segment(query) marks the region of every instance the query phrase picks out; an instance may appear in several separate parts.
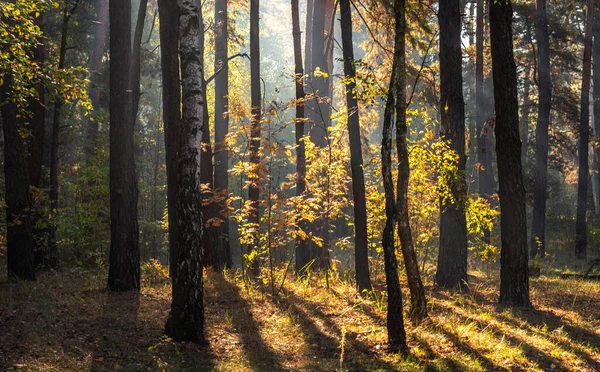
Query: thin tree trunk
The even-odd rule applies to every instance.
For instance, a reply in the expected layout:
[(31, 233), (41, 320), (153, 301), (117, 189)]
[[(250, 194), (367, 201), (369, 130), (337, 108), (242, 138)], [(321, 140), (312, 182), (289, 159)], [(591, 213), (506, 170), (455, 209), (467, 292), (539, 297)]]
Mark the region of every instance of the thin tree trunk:
[(348, 117), (348, 130), (350, 146), (352, 181), (352, 188), (354, 204), (355, 259), (356, 281), (359, 292), (371, 289), (369, 266), (367, 232), (367, 216), (362, 151), (358, 103), (355, 96), (356, 84), (356, 73), (354, 63), (354, 55), (352, 33), (352, 18), (350, 0), (341, 0), (340, 5), (344, 68), (345, 77), (350, 82), (346, 84), (346, 94)]
[(132, 110), (132, 120), (136, 121), (139, 110), (139, 103), (141, 95), (141, 46), (147, 9), (148, 0), (140, 0), (135, 31), (134, 32), (132, 51), (131, 82), (131, 87), (133, 103)]
[(521, 143), (519, 131), (517, 75), (513, 52), (512, 22), (513, 16), (511, 1), (503, 2), (489, 0), (490, 14), (491, 47), (496, 110), (495, 131), (497, 142), (496, 146), (498, 167), (501, 216), (501, 269), (500, 304), (524, 307), (530, 307), (529, 290), (526, 214), (525, 209), (525, 191), (523, 180), (521, 158)]
[[(296, 165), (296, 196), (301, 197), (304, 193), (306, 189), (306, 156), (305, 143), (303, 139), (305, 135), (305, 101), (304, 82), (303, 77), (304, 73), (302, 61), (301, 36), (299, 17), (298, 0), (291, 0), (293, 32), (295, 71), (296, 103), (295, 135), (296, 141), (296, 154), (297, 158)], [(303, 270), (310, 261), (309, 249), (307, 240), (300, 236), (296, 240), (296, 252), (295, 265), (297, 274), (303, 274)], [(305, 232), (306, 228), (306, 223), (300, 222), (299, 228)]]
[(228, 185), (229, 154), (226, 140), (229, 129), (228, 101), (229, 89), (228, 48), (228, 0), (215, 0), (215, 71), (221, 71), (215, 78), (215, 143), (214, 166), (214, 187), (222, 201), (219, 205), (222, 221), (219, 228), (215, 251), (217, 255), (215, 262), (217, 269), (228, 268), (232, 267), (232, 260), (229, 235), (228, 196), (229, 192)]
[(134, 132), (135, 122), (132, 112), (133, 97), (130, 90), (131, 42), (131, 0), (109, 0), (110, 26), (110, 180), (111, 240), (109, 263), (108, 288), (112, 291), (121, 291), (138, 290), (140, 285), (140, 256), (137, 203), (138, 199), (137, 181), (135, 171), (134, 146)]
[[(101, 100), (100, 87), (102, 84), (102, 61), (104, 56), (106, 33), (108, 21), (108, 0), (96, 0), (97, 18), (94, 25), (94, 39), (90, 67), (90, 83), (88, 89), (88, 95), (92, 104), (93, 109), (97, 111), (101, 109)], [(94, 155), (99, 127), (97, 120), (90, 120), (86, 132), (86, 138), (84, 151), (88, 159)]]
[(201, 178), (201, 146), (202, 128), (206, 115), (205, 89), (203, 67), (203, 57), (201, 53), (201, 36), (205, 30), (200, 30), (201, 20), (201, 11), (196, 0), (178, 0), (180, 49), (182, 92), (182, 119), (180, 123), (177, 153), (178, 160), (177, 185), (177, 219), (179, 238), (181, 245), (176, 268), (173, 277), (172, 303), (166, 326), (166, 334), (175, 340), (204, 343), (203, 270), (202, 238), (203, 234)]
[[(593, 37), (593, 119), (594, 136), (599, 139), (600, 135), (600, 17), (594, 16)], [(594, 169), (594, 182), (597, 186), (594, 192), (595, 206), (597, 216), (600, 216), (600, 145), (597, 141), (594, 147), (593, 163)], [(597, 12), (600, 8), (596, 7), (595, 11)]]
[(448, 142), (450, 150), (454, 152), (459, 156), (457, 173), (446, 180), (449, 184), (453, 200), (445, 200), (441, 197), (440, 214), (440, 245), (435, 282), (442, 287), (459, 287), (467, 283), (467, 232), (465, 211), (466, 191), (465, 168), (466, 163), (465, 146), (465, 124), (464, 101), (462, 87), (461, 14), (459, 0), (446, 0), (440, 3), (439, 15), (440, 39), (440, 87), (441, 137)]
[(542, 257), (545, 255), (545, 237), (546, 215), (547, 187), (547, 177), (548, 155), (549, 147), (548, 143), (549, 139), (548, 135), (550, 119), (552, 94), (550, 63), (550, 52), (546, 0), (537, 0), (537, 10), (536, 14), (537, 22), (537, 32), (539, 59), (538, 77), (539, 85), (538, 120), (536, 130), (536, 161), (534, 181), (534, 204), (532, 222), (531, 247), (531, 256), (532, 258), (538, 255)]
[(532, 80), (531, 73), (531, 69), (527, 68), (525, 72), (524, 86), (523, 97), (523, 104), (521, 110), (520, 123), (520, 127), (522, 142), (521, 150), (522, 156), (522, 161), (525, 165), (527, 161), (527, 154), (529, 146), (529, 124), (531, 109), (533, 103), (530, 97)]
[(396, 97), (397, 93), (405, 89), (401, 76), (405, 74), (403, 61), (405, 57), (405, 32), (406, 28), (405, 13), (405, 0), (395, 0), (394, 13), (396, 21), (395, 32), (395, 44), (393, 65), (383, 123), (382, 144), (382, 174), (384, 185), (386, 204), (385, 202), (386, 222), (382, 237), (382, 242), (384, 254), (384, 266), (387, 290), (387, 324), (388, 342), (391, 350), (407, 355), (409, 351), (406, 341), (406, 335), (404, 326), (402, 293), (398, 276), (398, 265), (395, 251), (394, 232), (397, 213), (397, 209), (392, 172), (392, 155), (393, 119), (395, 107), (395, 100), (404, 96)]
[[(252, 120), (250, 135), (250, 152), (249, 156), (253, 174), (249, 177), (251, 181), (248, 194), (249, 200), (251, 204), (250, 211), (250, 222), (253, 226), (254, 230), (252, 240), (246, 249), (248, 254), (258, 250), (259, 246), (260, 208), (259, 202), (260, 190), (260, 162), (259, 151), (261, 143), (261, 107), (262, 103), (260, 81), (260, 62), (259, 17), (260, 0), (250, 0), (250, 41), (251, 63), (251, 94)], [(250, 264), (250, 269), (252, 274), (257, 278), (259, 271), (258, 260), (255, 258)]]
[(178, 168), (177, 153), (179, 137), (179, 128), (181, 117), (180, 111), (181, 103), (178, 46), (179, 42), (178, 29), (179, 24), (177, 3), (172, 0), (158, 0), (160, 24), (162, 86), (164, 131), (167, 178), (167, 204), (168, 210), (170, 274), (173, 278), (180, 248), (179, 240), (177, 208), (177, 176)]

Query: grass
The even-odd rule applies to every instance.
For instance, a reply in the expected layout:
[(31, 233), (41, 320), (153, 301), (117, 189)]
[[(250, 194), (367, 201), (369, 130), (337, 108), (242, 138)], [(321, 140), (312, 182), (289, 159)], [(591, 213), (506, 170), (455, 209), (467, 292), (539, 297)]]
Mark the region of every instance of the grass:
[[(370, 295), (359, 296), (350, 282), (334, 274), (328, 291), (322, 277), (297, 282), (290, 276), (279, 294), (273, 299), (268, 285), (245, 286), (237, 273), (218, 274), (208, 271), (205, 286), (206, 330), (208, 345), (203, 347), (185, 343), (175, 343), (161, 335), (170, 305), (170, 282), (163, 267), (154, 263), (143, 268), (143, 287), (139, 294), (115, 294), (104, 292), (105, 272), (70, 271), (41, 274), (37, 282), (9, 281), (0, 275), (0, 370), (100, 371), (125, 370), (192, 371), (359, 370), (446, 371), (459, 370), (600, 371), (600, 283), (542, 275), (531, 282), (531, 294), (535, 310), (506, 309), (497, 305), (498, 280), (480, 273), (472, 273), (468, 293), (456, 293), (427, 286), (430, 318), (421, 324), (406, 323), (411, 355), (405, 359), (386, 350), (385, 298), (381, 296), (383, 277), (374, 278), (379, 288)], [(276, 274), (281, 284), (282, 270)]]

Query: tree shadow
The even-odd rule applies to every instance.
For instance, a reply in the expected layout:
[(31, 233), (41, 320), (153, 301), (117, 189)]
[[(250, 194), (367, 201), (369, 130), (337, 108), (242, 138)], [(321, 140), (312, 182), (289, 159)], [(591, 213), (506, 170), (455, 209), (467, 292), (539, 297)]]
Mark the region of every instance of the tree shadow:
[[(309, 345), (311, 352), (316, 353), (318, 357), (330, 358), (339, 362), (341, 339), (326, 334), (324, 330), (341, 337), (342, 331), (338, 325), (318, 307), (322, 304), (304, 299), (289, 291), (285, 291), (275, 304), (283, 311), (291, 311), (295, 314)], [(355, 370), (397, 370), (399, 368), (380, 358), (378, 354), (372, 350), (366, 342), (359, 340), (357, 334), (350, 332), (345, 332), (345, 338), (344, 369)], [(323, 326), (324, 331), (316, 324), (317, 319)]]
[(241, 296), (239, 287), (232, 284), (219, 274), (216, 274), (211, 277), (215, 291), (209, 295), (217, 300), (218, 312), (228, 312), (232, 315), (231, 319), (234, 329), (240, 335), (242, 346), (250, 364), (250, 368), (255, 371), (280, 371), (285, 370), (279, 358), (273, 349), (266, 345), (260, 333), (259, 325), (253, 316), (252, 309), (249, 303)]

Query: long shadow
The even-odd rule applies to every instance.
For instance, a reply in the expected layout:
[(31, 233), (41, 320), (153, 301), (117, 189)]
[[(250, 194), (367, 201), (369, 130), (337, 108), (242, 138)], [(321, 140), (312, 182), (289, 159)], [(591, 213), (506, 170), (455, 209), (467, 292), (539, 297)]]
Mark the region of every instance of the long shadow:
[(583, 344), (587, 343), (598, 350), (600, 350), (600, 336), (589, 332), (588, 330), (570, 324), (554, 314), (550, 312), (541, 310), (533, 310), (529, 311), (523, 311), (512, 313), (515, 317), (521, 320), (521, 323), (502, 314), (495, 315), (504, 322), (518, 328), (523, 328), (523, 323), (528, 331), (544, 338), (550, 338), (553, 342), (557, 343), (567, 350), (570, 350), (596, 370), (600, 370), (600, 361), (596, 360), (588, 353), (581, 349), (579, 345), (575, 344), (571, 344), (549, 333), (545, 333), (540, 331), (533, 326), (538, 325), (545, 325), (552, 329), (557, 329), (562, 328), (566, 333), (569, 339), (575, 342)]
[[(455, 309), (439, 304), (436, 306), (443, 308), (445, 312), (454, 313), (455, 316), (459, 317), (462, 322), (469, 323), (473, 323), (479, 327), (479, 329), (488, 329), (502, 335), (504, 340), (508, 342), (515, 347), (522, 347), (523, 351), (528, 359), (538, 361), (541, 367), (547, 369), (556, 368), (556, 366), (561, 366), (564, 370), (568, 370), (567, 366), (565, 366), (562, 360), (547, 354), (547, 353), (540, 349), (525, 342), (514, 336), (508, 334), (497, 326), (491, 324), (487, 324), (481, 320), (471, 316), (457, 313)], [(445, 329), (444, 332), (448, 333)]]
[[(338, 346), (340, 342), (336, 339), (325, 335), (316, 325), (315, 321), (308, 316), (308, 313), (319, 319), (323, 324), (325, 329), (330, 330), (333, 334), (337, 334), (341, 335), (341, 330), (335, 322), (319, 308), (320, 304), (302, 298), (291, 292), (285, 292), (285, 298), (280, 302), (295, 310), (295, 312), (298, 316), (301, 327), (308, 333), (312, 332), (320, 335), (319, 338), (326, 341), (329, 345), (318, 344), (320, 348), (328, 346), (329, 350), (335, 348), (338, 357), (339, 352)], [(357, 339), (357, 335), (347, 332), (345, 338), (346, 339), (344, 368), (357, 371), (364, 370), (378, 370), (382, 369), (387, 371), (398, 370), (397, 367), (383, 360), (364, 342)], [(366, 360), (370, 365), (365, 366)], [(358, 353), (359, 358), (355, 357)]]
[(242, 342), (242, 346), (250, 364), (251, 369), (255, 371), (279, 371), (286, 370), (282, 365), (277, 355), (269, 346), (265, 344), (261, 336), (258, 324), (253, 317), (250, 304), (240, 295), (239, 288), (228, 281), (220, 275), (214, 275), (212, 279), (215, 285), (215, 292), (210, 296), (219, 299), (220, 311), (228, 311), (232, 315), (232, 322), (234, 327), (239, 333)]

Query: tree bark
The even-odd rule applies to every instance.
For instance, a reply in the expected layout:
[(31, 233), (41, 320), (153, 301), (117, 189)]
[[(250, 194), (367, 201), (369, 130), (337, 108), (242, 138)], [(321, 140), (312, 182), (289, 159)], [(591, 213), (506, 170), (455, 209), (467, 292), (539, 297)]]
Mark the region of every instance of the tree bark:
[[(600, 138), (600, 17), (596, 16), (594, 18), (593, 35), (593, 78), (593, 121), (594, 134), (596, 138)], [(597, 186), (594, 194), (596, 212), (597, 216), (600, 216), (600, 144), (596, 142), (593, 155), (594, 177), (594, 181)], [(594, 12), (598, 12), (600, 8), (597, 6)]]
[(546, 0), (537, 0), (537, 9), (536, 13), (537, 25), (537, 33), (539, 60), (538, 74), (539, 86), (538, 120), (536, 130), (536, 162), (534, 180), (534, 201), (532, 223), (531, 246), (531, 257), (541, 256), (545, 256), (545, 237), (546, 215), (547, 189), (547, 173), (549, 145), (549, 127), (551, 110), (552, 88), (550, 65), (550, 49), (548, 29), (547, 8)]
[[(259, 151), (261, 143), (261, 108), (262, 102), (260, 82), (260, 59), (259, 20), (260, 0), (250, 0), (250, 41), (251, 63), (251, 104), (252, 112), (250, 138), (250, 161), (253, 174), (249, 175), (250, 183), (248, 195), (251, 204), (249, 221), (254, 229), (252, 241), (247, 248), (247, 253), (250, 255), (253, 251), (258, 250), (259, 246), (260, 208), (259, 202), (260, 190), (260, 160)], [(250, 264), (251, 273), (257, 278), (259, 271), (258, 260), (255, 258)]]
[(371, 290), (369, 267), (367, 232), (367, 216), (362, 152), (358, 102), (355, 96), (356, 84), (356, 73), (354, 63), (354, 55), (352, 33), (352, 18), (350, 0), (341, 0), (340, 3), (342, 43), (343, 47), (344, 71), (346, 81), (346, 96), (348, 116), (348, 130), (350, 146), (352, 181), (352, 188), (354, 204), (355, 259), (356, 281), (358, 291)]
[(228, 48), (228, 0), (215, 0), (215, 71), (221, 71), (215, 78), (215, 143), (214, 166), (214, 186), (215, 190), (223, 200), (219, 205), (222, 221), (219, 227), (215, 250), (216, 254), (215, 261), (216, 269), (232, 268), (232, 260), (229, 236), (228, 195), (229, 191), (228, 186), (229, 153), (226, 141), (229, 129), (228, 101), (229, 89)]
[(451, 288), (463, 286), (467, 283), (467, 232), (465, 211), (466, 191), (465, 168), (466, 163), (465, 144), (465, 122), (464, 101), (462, 87), (461, 13), (459, 0), (447, 0), (441, 2), (438, 15), (440, 31), (440, 88), (441, 138), (448, 143), (450, 150), (454, 152), (459, 156), (457, 173), (446, 180), (449, 185), (453, 200), (449, 201), (442, 198), (440, 202), (440, 245), (436, 276), (435, 280), (439, 286)]
[(179, 42), (178, 29), (179, 24), (177, 3), (171, 0), (158, 0), (158, 5), (160, 21), (160, 33), (163, 109), (163, 114), (167, 176), (167, 199), (168, 211), (170, 275), (173, 276), (178, 259), (178, 253), (180, 249), (179, 240), (177, 209), (177, 174), (178, 170), (177, 154), (179, 133), (181, 98), (179, 74), (179, 65), (178, 46)]
[(496, 117), (495, 123), (496, 145), (499, 181), (499, 190), (501, 213), (501, 271), (500, 304), (524, 307), (530, 307), (529, 290), (526, 214), (525, 209), (525, 191), (523, 180), (521, 158), (521, 143), (519, 131), (517, 75), (513, 52), (512, 22), (513, 16), (511, 1), (501, 2), (490, 0), (490, 29)]
[(135, 122), (132, 112), (133, 98), (130, 90), (131, 42), (131, 0), (109, 0), (110, 26), (110, 153), (110, 199), (111, 221), (111, 241), (109, 261), (108, 289), (112, 291), (123, 291), (138, 290), (140, 285), (140, 258), (137, 203), (138, 194), (134, 155), (134, 128)]
[(7, 229), (6, 235), (7, 255), (7, 266), (8, 276), (26, 280), (35, 280), (35, 271), (33, 247), (31, 216), (30, 217), (31, 197), (29, 192), (30, 176), (28, 171), (27, 150), (25, 141), (21, 135), (19, 123), (17, 119), (17, 108), (15, 104), (7, 100), (11, 94), (11, 76), (7, 75), (4, 82), (0, 87), (0, 100), (3, 104), (1, 110), (4, 139), (4, 162), (5, 184), (6, 217)]
[[(306, 154), (304, 138), (305, 134), (305, 103), (304, 80), (304, 72), (302, 60), (301, 39), (298, 0), (291, 0), (294, 51), (295, 71), (296, 103), (295, 133), (296, 145), (296, 154), (297, 158), (296, 163), (296, 196), (301, 197), (304, 193), (306, 189)], [(297, 274), (302, 275), (304, 269), (310, 260), (309, 248), (307, 240), (299, 236), (296, 240), (296, 249), (295, 266)], [(300, 222), (299, 228), (305, 232), (306, 228), (306, 223)]]
[(387, 324), (388, 342), (391, 350), (407, 355), (409, 351), (406, 341), (406, 335), (404, 326), (402, 293), (398, 276), (398, 265), (395, 251), (394, 232), (397, 213), (397, 209), (392, 172), (392, 155), (393, 119), (395, 107), (395, 100), (403, 96), (396, 97), (398, 92), (405, 89), (401, 76), (405, 73), (402, 61), (405, 57), (405, 0), (395, 0), (394, 15), (396, 20), (394, 57), (389, 89), (384, 115), (382, 139), (382, 172), (385, 194), (386, 223), (382, 236), (382, 243), (384, 254), (384, 266), (387, 290)]
[(579, 154), (578, 190), (576, 219), (575, 254), (577, 258), (585, 259), (587, 254), (587, 210), (589, 167), (589, 99), (591, 72), (592, 42), (594, 15), (594, 0), (587, 0), (587, 7), (584, 42), (583, 71), (582, 80), (580, 121)]
[(137, 121), (137, 117), (139, 112), (139, 103), (141, 95), (141, 46), (147, 9), (148, 0), (140, 0), (136, 23), (133, 40), (132, 51), (131, 82), (131, 90), (133, 95), (132, 120)]
[(182, 116), (177, 141), (178, 146), (177, 199), (177, 219), (180, 247), (176, 269), (173, 276), (172, 303), (166, 326), (166, 334), (175, 340), (204, 343), (203, 268), (202, 235), (203, 237), (201, 177), (202, 128), (206, 123), (206, 108), (203, 64), (203, 57), (201, 53), (201, 36), (205, 30), (201, 29), (201, 11), (196, 0), (177, 0), (179, 15), (179, 28), (182, 93)]
[[(476, 121), (477, 143), (477, 162), (479, 165), (479, 180), (478, 180), (480, 196), (489, 200), (494, 192), (494, 184), (495, 184), (492, 167), (492, 142), (493, 130), (486, 123), (486, 119), (487, 103), (484, 86), (484, 26), (485, 22), (484, 11), (484, 0), (477, 0), (476, 25)], [(484, 241), (489, 244), (490, 242), (490, 231), (485, 230), (484, 233)]]

